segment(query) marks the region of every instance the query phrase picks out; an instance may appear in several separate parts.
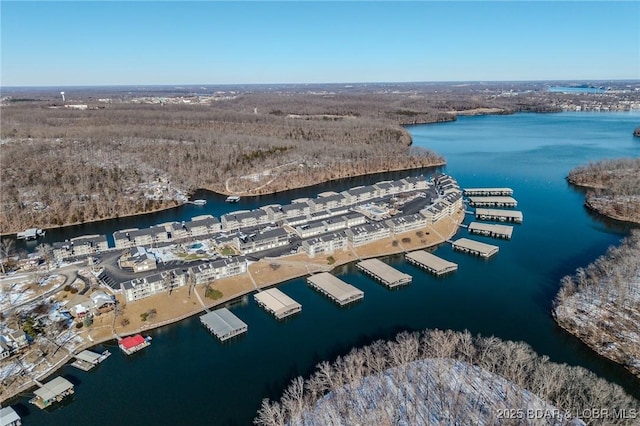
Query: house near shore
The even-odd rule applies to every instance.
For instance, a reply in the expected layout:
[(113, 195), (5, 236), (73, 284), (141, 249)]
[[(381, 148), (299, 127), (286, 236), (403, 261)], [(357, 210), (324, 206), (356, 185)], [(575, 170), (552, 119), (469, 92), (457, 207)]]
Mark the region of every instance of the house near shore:
[(283, 228), (276, 228), (261, 233), (251, 234), (243, 236), (236, 236), (234, 239), (234, 244), (242, 254), (248, 254), (271, 249), (285, 246), (289, 244), (289, 235)]
[(339, 250), (347, 250), (347, 237), (341, 233), (333, 233), (309, 239), (302, 241), (301, 246), (304, 252), (311, 258), (318, 256), (331, 254)]
[(344, 232), (348, 239), (354, 247), (363, 245), (378, 240), (390, 237), (391, 231), (387, 225), (381, 222), (376, 222), (363, 225), (348, 229)]
[(151, 275), (144, 277), (131, 280), (121, 283), (121, 290), (127, 302), (138, 300), (144, 298), (167, 291), (171, 289), (186, 285), (187, 281), (187, 275), (180, 270), (174, 270), (172, 271), (164, 271), (160, 273)]
[(419, 214), (412, 214), (410, 215), (398, 216), (390, 219), (385, 222), (390, 229), (392, 233), (397, 234), (409, 231), (426, 227), (427, 223), (427, 219), (423, 215)]
[(118, 260), (119, 267), (125, 270), (129, 269), (135, 273), (145, 272), (157, 269), (157, 260), (155, 256), (147, 251), (144, 247), (135, 247), (135, 249), (124, 253)]
[(194, 284), (199, 285), (208, 283), (212, 281), (221, 279), (241, 274), (247, 272), (248, 264), (246, 258), (242, 256), (236, 256), (234, 257), (221, 259), (211, 262), (209, 262), (194, 266), (188, 269), (188, 275)]
[(64, 242), (57, 242), (52, 244), (52, 254), (57, 261), (61, 261), (69, 258), (94, 255), (109, 250), (109, 248), (106, 236), (102, 235), (90, 235), (77, 237)]
[(132, 229), (117, 231), (113, 234), (116, 249), (123, 249), (138, 246), (152, 246), (161, 243), (165, 243), (169, 241), (168, 232), (164, 226), (154, 226), (144, 229)]

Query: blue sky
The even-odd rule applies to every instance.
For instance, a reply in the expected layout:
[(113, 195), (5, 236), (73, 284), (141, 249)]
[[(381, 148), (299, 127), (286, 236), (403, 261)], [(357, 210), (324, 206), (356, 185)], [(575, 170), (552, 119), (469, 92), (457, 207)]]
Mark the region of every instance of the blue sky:
[(1, 86), (160, 84), (302, 83), (359, 82), (589, 79), (640, 79), (640, 2), (259, 2), (15, 2), (2, 0), (1, 5)]

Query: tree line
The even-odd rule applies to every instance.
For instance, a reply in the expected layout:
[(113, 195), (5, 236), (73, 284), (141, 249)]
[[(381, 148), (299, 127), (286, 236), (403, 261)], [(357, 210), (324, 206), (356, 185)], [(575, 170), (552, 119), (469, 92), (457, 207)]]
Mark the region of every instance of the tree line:
[(621, 158), (619, 159), (609, 159), (591, 163), (577, 167), (570, 171), (567, 180), (572, 184), (589, 188), (586, 196), (585, 205), (589, 208), (611, 218), (633, 222), (640, 223), (640, 158)]
[[(470, 424), (470, 418), (484, 424), (570, 424), (568, 417), (550, 416), (535, 423), (523, 418), (500, 418), (500, 407), (524, 413), (534, 400), (531, 393), (564, 413), (575, 416), (595, 407), (606, 407), (612, 410), (639, 410), (639, 404), (618, 386), (598, 377), (584, 368), (550, 362), (547, 356), (539, 356), (526, 343), (501, 340), (495, 337), (472, 336), (469, 332), (426, 330), (421, 333), (399, 333), (394, 341), (380, 341), (355, 350), (331, 363), (322, 361), (310, 377), (294, 379), (278, 401), (264, 400), (253, 423), (263, 426), (331, 424), (373, 424), (377, 425), (412, 424)], [(590, 425), (631, 425), (636, 420), (607, 418), (586, 419)], [(426, 404), (428, 418), (418, 408)], [(487, 388), (497, 389), (493, 394), (482, 393)], [(459, 370), (462, 377), (452, 375), (453, 369)], [(465, 385), (476, 390), (469, 393)]]
[(610, 248), (607, 252), (585, 268), (578, 268), (574, 275), (564, 277), (561, 282), (561, 287), (554, 302), (553, 313), (554, 318), (560, 326), (578, 337), (598, 353), (621, 364), (640, 378), (640, 347), (637, 334), (640, 329), (640, 255), (640, 230), (635, 230), (617, 247)]

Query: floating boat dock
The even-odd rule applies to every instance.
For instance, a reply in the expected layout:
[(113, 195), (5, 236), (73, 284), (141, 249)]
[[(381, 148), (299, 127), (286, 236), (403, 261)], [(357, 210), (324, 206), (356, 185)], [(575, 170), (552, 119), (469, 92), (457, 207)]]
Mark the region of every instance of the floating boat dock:
[(60, 402), (67, 396), (74, 393), (74, 385), (66, 379), (60, 376), (59, 376), (44, 384), (35, 381), (40, 388), (34, 391), (35, 397), (30, 400), (30, 402), (38, 407), (38, 408), (43, 409), (48, 407), (56, 402)]
[(299, 312), (302, 310), (302, 306), (297, 302), (276, 288), (273, 288), (260, 292), (254, 295), (254, 298), (257, 304), (263, 308), (268, 312), (274, 315), (277, 319), (281, 319)]
[(412, 279), (412, 276), (401, 272), (381, 261), (377, 259), (367, 259), (356, 264), (356, 267), (368, 275), (381, 282), (389, 288), (393, 288), (411, 283)]
[(201, 316), (200, 320), (205, 327), (217, 337), (220, 341), (224, 341), (241, 334), (247, 332), (248, 328), (247, 324), (242, 321), (230, 311), (226, 308), (221, 308)]
[(513, 226), (494, 224), (489, 224), (476, 222), (472, 222), (468, 227), (469, 233), (482, 235), (496, 238), (500, 238), (511, 239), (513, 230)]
[(312, 275), (307, 278), (307, 282), (320, 293), (325, 295), (335, 302), (342, 306), (343, 306), (361, 299), (364, 297), (364, 292), (349, 284), (348, 284), (327, 272)]
[(125, 354), (130, 355), (140, 350), (150, 346), (151, 337), (144, 338), (142, 335), (138, 334), (136, 335), (130, 336), (123, 338), (118, 341), (118, 344), (120, 348)]
[(522, 212), (513, 210), (487, 209), (481, 208), (477, 208), (475, 212), (476, 219), (492, 221), (505, 221), (517, 223), (522, 223), (523, 220), (523, 216)]
[(16, 239), (33, 240), (34, 240), (45, 235), (46, 231), (43, 230), (38, 228), (29, 228), (24, 231), (16, 233)]
[(499, 247), (492, 245), (472, 240), (465, 238), (461, 238), (457, 240), (452, 242), (452, 245), (455, 250), (467, 253), (478, 255), (485, 258), (489, 258), (495, 254), (499, 251)]
[(21, 426), (22, 424), (20, 416), (16, 412), (12, 407), (8, 406), (6, 407), (0, 408), (0, 426)]
[(513, 196), (513, 189), (509, 188), (467, 188), (462, 191), (465, 196)]
[(75, 355), (76, 360), (71, 364), (73, 366), (84, 371), (88, 371), (90, 370), (110, 356), (111, 354), (107, 349), (101, 354), (86, 350), (85, 350)]
[(408, 262), (438, 276), (451, 272), (456, 271), (459, 266), (455, 263), (448, 261), (423, 250), (420, 250), (408, 253), (405, 257)]
[(471, 196), (469, 199), (469, 205), (475, 207), (517, 207), (517, 202), (514, 198), (506, 196), (492, 196), (482, 197)]

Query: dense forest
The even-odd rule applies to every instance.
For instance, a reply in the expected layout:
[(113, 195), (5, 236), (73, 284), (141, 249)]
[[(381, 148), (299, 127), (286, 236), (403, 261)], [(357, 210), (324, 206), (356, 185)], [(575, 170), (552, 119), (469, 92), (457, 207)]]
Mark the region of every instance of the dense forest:
[[(66, 102), (54, 91), (47, 89), (20, 90), (2, 98), (0, 108), (1, 166), (0, 171), (0, 233), (12, 233), (31, 227), (48, 227), (145, 212), (177, 205), (193, 190), (204, 187), (225, 194), (254, 195), (286, 190), (348, 176), (444, 164), (444, 159), (434, 153), (411, 146), (411, 137), (403, 125), (456, 120), (457, 114), (505, 114), (523, 111), (539, 112), (558, 111), (564, 102), (573, 102), (566, 95), (530, 90), (539, 86), (513, 83), (479, 83), (474, 85), (410, 84), (335, 85), (266, 87), (250, 86), (207, 88), (68, 88)], [(209, 90), (206, 95), (196, 93)]]
[(585, 205), (589, 208), (599, 213), (612, 218), (631, 222), (640, 223), (640, 158), (621, 158), (623, 159), (604, 160), (577, 167), (570, 172), (567, 178), (570, 183), (591, 189), (587, 193)]
[[(329, 104), (323, 109), (310, 103), (305, 110), (294, 102), (291, 110), (283, 111), (282, 106), (268, 100), (244, 113), (242, 104), (235, 104), (235, 109), (204, 105), (157, 105), (122, 103), (104, 105), (100, 108), (81, 110), (56, 107), (46, 103), (21, 102), (2, 106), (2, 167), (0, 178), (1, 203), (0, 226), (2, 233), (14, 232), (30, 227), (45, 227), (119, 216), (173, 206), (184, 200), (184, 194), (198, 188), (206, 188), (223, 193), (256, 194), (285, 190), (333, 179), (375, 172), (425, 167), (444, 164), (443, 158), (431, 152), (412, 147), (410, 134), (398, 124), (408, 113), (395, 113), (399, 106), (389, 105), (393, 112), (366, 110), (361, 104)], [(453, 116), (426, 111), (412, 113), (413, 120), (453, 120)]]
[[(277, 403), (264, 400), (254, 422), (261, 426), (345, 424), (392, 425), (403, 424), (523, 424), (550, 425), (585, 424), (574, 420), (595, 407), (606, 407), (610, 410), (640, 410), (640, 404), (616, 385), (609, 383), (583, 368), (557, 364), (537, 354), (525, 343), (500, 340), (494, 337), (475, 337), (467, 332), (427, 330), (422, 333), (401, 333), (392, 341), (378, 341), (369, 346), (354, 350), (332, 363), (322, 362), (317, 367), (317, 371), (307, 379), (295, 378)], [(599, 419), (585, 419), (589, 425), (633, 425), (636, 419), (617, 419), (607, 416)], [(527, 411), (541, 413), (543, 417), (527, 417)]]
[(553, 315), (560, 326), (575, 335), (600, 354), (621, 364), (640, 378), (640, 236), (640, 230), (635, 230), (619, 247), (611, 248), (602, 256), (585, 268), (579, 268), (574, 275), (562, 278), (561, 287), (554, 303)]

